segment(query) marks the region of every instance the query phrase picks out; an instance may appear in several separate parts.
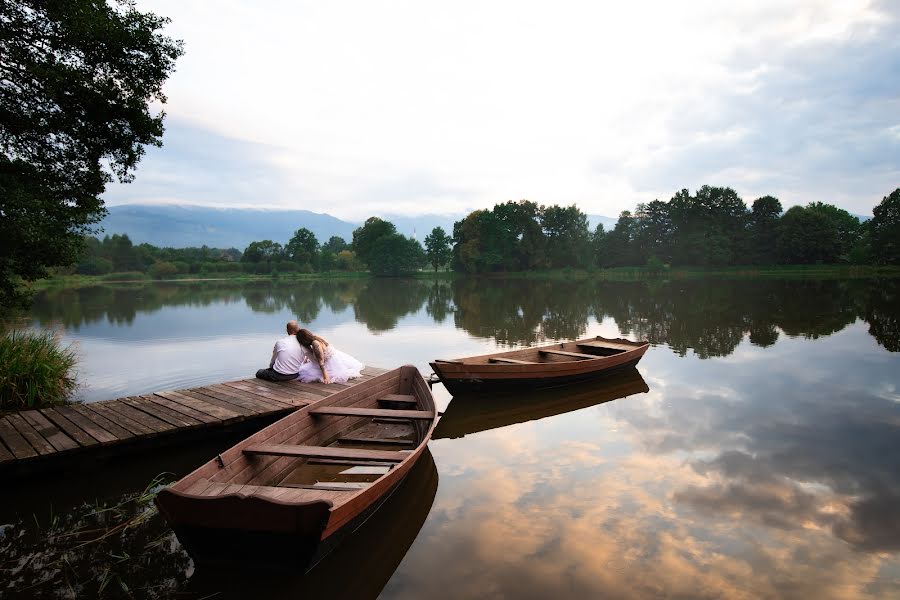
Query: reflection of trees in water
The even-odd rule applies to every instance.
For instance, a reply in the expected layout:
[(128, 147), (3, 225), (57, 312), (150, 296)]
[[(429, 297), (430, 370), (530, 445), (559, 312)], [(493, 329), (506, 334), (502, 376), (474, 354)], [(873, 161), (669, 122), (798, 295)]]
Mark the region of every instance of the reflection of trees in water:
[(304, 323), (315, 320), (323, 309), (339, 313), (352, 305), (355, 318), (373, 331), (391, 330), (402, 317), (424, 309), (439, 324), (452, 313), (455, 326), (475, 336), (494, 339), (501, 345), (533, 344), (549, 339), (575, 338), (584, 334), (589, 317), (612, 317), (622, 331), (634, 337), (669, 346), (681, 356), (692, 350), (701, 358), (729, 355), (747, 335), (751, 344), (764, 347), (775, 344), (781, 331), (788, 335), (815, 338), (836, 333), (860, 317), (869, 323), (871, 333), (887, 350), (900, 351), (898, 280), (705, 280), (630, 282), (579, 280), (462, 278), (449, 282), (394, 278), (362, 280), (319, 280), (295, 282), (209, 282), (185, 284), (147, 284), (48, 290), (36, 296), (32, 315), (41, 326), (59, 324), (68, 327), (105, 320), (118, 325), (131, 324), (138, 314), (152, 313), (168, 306), (207, 306), (217, 303), (245, 302), (251, 311), (267, 313), (289, 312)]
[(673, 282), (660, 286), (631, 283), (612, 282), (601, 285), (596, 314), (599, 318), (605, 315), (613, 317), (621, 330), (654, 343), (669, 345), (677, 354), (684, 355), (690, 348), (701, 358), (728, 356), (748, 333), (751, 344), (766, 347), (778, 339), (778, 328), (791, 336), (817, 337), (834, 333), (854, 322), (860, 314), (856, 291), (859, 282), (852, 281), (692, 280)]
[(401, 317), (417, 312), (429, 297), (429, 289), (427, 283), (414, 279), (392, 278), (377, 278), (369, 280), (359, 293), (354, 306), (354, 314), (357, 321), (365, 324), (369, 330), (374, 332), (387, 331), (394, 328)]
[(453, 312), (454, 308), (453, 303), (453, 293), (452, 288), (448, 282), (444, 282), (434, 281), (430, 287), (428, 293), (428, 297), (426, 301), (426, 312), (433, 318), (436, 323), (443, 323), (449, 313)]
[(148, 491), (142, 494), (123, 497), (114, 504), (88, 505), (48, 519), (23, 520), (0, 529), (0, 567), (5, 572), (0, 595), (6, 598), (69, 598), (122, 597), (155, 598), (169, 597), (186, 581), (190, 560), (177, 543), (172, 533), (151, 503), (153, 494)]
[(900, 307), (900, 280), (892, 279), (890, 280), (877, 280), (869, 283), (871, 288), (866, 296), (868, 301), (864, 308), (864, 318), (869, 325), (869, 332), (881, 346), (892, 352), (900, 352)]
[(582, 281), (537, 280), (507, 279), (470, 279), (453, 280), (453, 294), (456, 307), (454, 314), (455, 325), (478, 337), (489, 337), (504, 345), (527, 344), (553, 339), (578, 337), (584, 333), (592, 300), (591, 283)]

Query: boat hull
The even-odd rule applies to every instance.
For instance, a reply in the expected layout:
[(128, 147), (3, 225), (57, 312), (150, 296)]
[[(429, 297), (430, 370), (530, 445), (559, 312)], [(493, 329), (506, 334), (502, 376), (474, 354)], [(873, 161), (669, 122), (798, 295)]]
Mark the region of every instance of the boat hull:
[[(491, 364), (482, 361), (493, 359), (514, 358), (520, 356), (530, 356), (564, 344), (527, 349), (454, 361), (435, 361), (430, 364), (441, 381), (453, 396), (492, 393), (508, 393), (529, 389), (556, 387), (600, 379), (635, 367), (643, 356), (650, 344), (629, 343), (635, 346), (629, 350), (608, 356), (598, 355), (590, 359), (549, 362), (533, 362), (526, 364)], [(481, 363), (469, 363), (465, 361), (482, 359)], [(581, 340), (574, 345), (591, 340)]]

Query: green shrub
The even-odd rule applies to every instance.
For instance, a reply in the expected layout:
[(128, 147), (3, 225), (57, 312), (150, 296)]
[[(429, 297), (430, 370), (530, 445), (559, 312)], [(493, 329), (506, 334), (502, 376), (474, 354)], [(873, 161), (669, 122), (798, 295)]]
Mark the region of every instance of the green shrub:
[(147, 275), (139, 271), (129, 271), (125, 272), (115, 272), (101, 277), (102, 280), (107, 281), (131, 281), (144, 280), (148, 278)]
[(0, 345), (0, 409), (11, 409), (34, 408), (56, 404), (66, 403), (76, 386), (72, 370), (76, 363), (76, 356), (72, 346), (62, 347), (58, 338), (54, 333), (47, 331), (40, 332), (12, 330), (3, 335)]
[(149, 270), (149, 275), (155, 279), (165, 279), (173, 276), (178, 273), (178, 267), (174, 263), (166, 261), (160, 261), (158, 260), (152, 264)]

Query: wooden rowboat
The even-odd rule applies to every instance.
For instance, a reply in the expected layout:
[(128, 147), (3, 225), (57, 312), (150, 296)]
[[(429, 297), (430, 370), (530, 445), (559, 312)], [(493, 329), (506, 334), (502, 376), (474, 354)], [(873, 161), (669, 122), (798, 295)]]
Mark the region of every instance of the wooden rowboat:
[(356, 528), (399, 484), (425, 450), (438, 418), (434, 401), (427, 384), (414, 366), (404, 366), (305, 406), (232, 447), (157, 495), (156, 504), (196, 564), (219, 566), (258, 564), (264, 566), (305, 568), (329, 552), (343, 535)]
[(474, 394), (455, 397), (444, 412), (433, 434), (433, 439), (459, 438), (476, 433), (555, 416), (576, 411), (633, 395), (649, 392), (649, 386), (636, 368), (618, 370), (603, 379), (602, 383), (590, 382), (577, 383), (561, 388), (528, 390), (512, 395), (492, 397), (487, 402), (483, 395)]
[(455, 395), (489, 391), (494, 392), (510, 391), (528, 388), (558, 386), (605, 376), (613, 372), (635, 366), (649, 347), (649, 342), (634, 342), (623, 339), (610, 339), (597, 337), (530, 348), (482, 355), (452, 360), (436, 360), (430, 363), (436, 375), (449, 391)]

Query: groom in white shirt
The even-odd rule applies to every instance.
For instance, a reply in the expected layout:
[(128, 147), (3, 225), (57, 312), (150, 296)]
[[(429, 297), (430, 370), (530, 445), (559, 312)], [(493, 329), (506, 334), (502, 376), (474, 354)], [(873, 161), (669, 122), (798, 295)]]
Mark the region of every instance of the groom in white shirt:
[(297, 321), (291, 320), (286, 324), (287, 336), (276, 341), (273, 351), (269, 368), (257, 370), (256, 378), (272, 381), (285, 381), (295, 379), (306, 356), (305, 352), (296, 337), (296, 333), (301, 329)]

